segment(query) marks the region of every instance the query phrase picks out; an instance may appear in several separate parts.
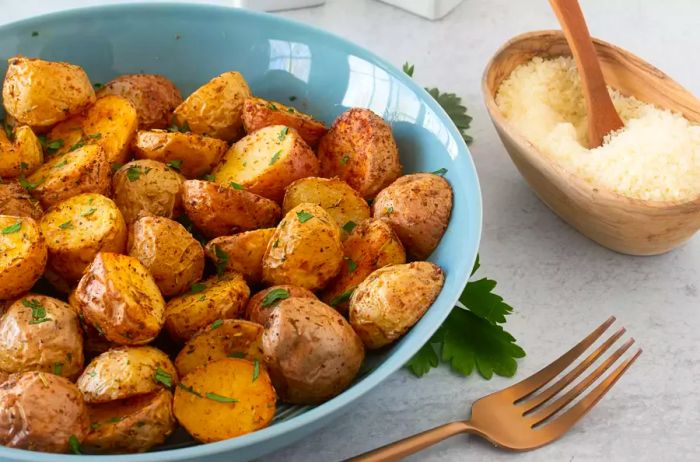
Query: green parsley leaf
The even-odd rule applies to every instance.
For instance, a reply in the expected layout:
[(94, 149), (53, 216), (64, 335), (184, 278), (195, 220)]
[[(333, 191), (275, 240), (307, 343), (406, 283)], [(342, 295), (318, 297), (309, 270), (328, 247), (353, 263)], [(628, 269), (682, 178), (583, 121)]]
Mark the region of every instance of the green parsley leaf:
[(217, 260), (215, 265), (216, 265), (217, 276), (220, 277), (224, 274), (229, 260), (229, 255), (220, 247), (215, 245), (214, 247), (215, 255)]
[(414, 72), (414, 68), (415, 66), (410, 64), (407, 62), (405, 62), (402, 67), (403, 72), (409, 76), (409, 77), (413, 77)]
[(21, 229), (22, 225), (22, 221), (18, 221), (14, 224), (8, 226), (4, 228), (0, 232), (3, 235), (5, 235), (17, 232)]
[(94, 430), (98, 429), (101, 425), (101, 424), (97, 422), (94, 422), (90, 424), (90, 428), (93, 430)]
[(346, 154), (346, 155), (343, 156), (340, 161), (341, 165), (346, 165), (350, 159), (350, 156)]
[(242, 352), (235, 351), (228, 354), (227, 357), (240, 359), (245, 358), (245, 354)]
[(9, 124), (6, 119), (3, 119), (2, 124), (5, 134), (9, 141), (13, 141), (14, 139), (14, 131), (12, 127)]
[(20, 165), (20, 170), (27, 170), (29, 167), (29, 165), (25, 162), (21, 162)]
[(267, 108), (271, 110), (276, 111), (278, 110), (277, 106), (272, 102), (268, 102), (267, 107)]
[(211, 392), (204, 393), (206, 398), (215, 401), (223, 403), (236, 403), (239, 401), (238, 400)]
[(202, 292), (206, 288), (205, 284), (201, 283), (195, 283), (191, 285), (190, 289), (190, 293), (194, 294)]
[(460, 297), (459, 300), (462, 304), (476, 315), (493, 324), (500, 324), (506, 322), (506, 316), (512, 313), (512, 307), (505, 303), (502, 297), (492, 292), (496, 285), (496, 281), (487, 278), (483, 278), (476, 281), (469, 282), (468, 286), (469, 290), (465, 290)]
[(117, 423), (122, 421), (123, 419), (124, 421), (124, 417), (120, 416), (114, 416), (107, 420), (106, 423)]
[(55, 164), (53, 167), (55, 169), (56, 169), (64, 167), (66, 164), (67, 166), (67, 161), (68, 160), (64, 159)]
[(342, 303), (343, 303), (349, 300), (355, 288), (354, 287), (344, 292), (333, 298), (330, 302), (330, 306), (335, 307)]
[(71, 219), (59, 225), (59, 228), (63, 230), (69, 229), (73, 229), (74, 227)]
[(268, 165), (272, 165), (279, 160), (282, 150), (279, 150), (272, 156), (270, 161)]
[(272, 246), (273, 248), (277, 248), (279, 244), (279, 239), (277, 239), (273, 242)]
[(179, 159), (175, 160), (173, 160), (166, 162), (166, 164), (167, 166), (176, 170), (180, 170), (180, 169), (182, 165), (183, 161)]
[(441, 168), (435, 171), (431, 172), (433, 174), (442, 176), (447, 173), (448, 170), (445, 168)]
[(342, 228), (348, 234), (352, 232), (353, 230), (357, 225), (354, 221), (350, 220), (343, 225)]
[(258, 379), (260, 371), (260, 364), (258, 359), (255, 359), (254, 362), (254, 367), (252, 377), (252, 382), (254, 382)]
[(206, 300), (206, 296), (205, 295), (201, 295), (197, 300), (198, 301), (204, 301)]
[(465, 132), (470, 128), (470, 126), (472, 119), (467, 113), (467, 108), (462, 103), (461, 98), (452, 93), (442, 93), (436, 88), (426, 88), (426, 90), (438, 103), (442, 107), (458, 129), (464, 140), (467, 144), (471, 144), (473, 138)]
[(313, 215), (303, 210), (300, 210), (300, 211), (296, 213), (298, 220), (302, 223), (304, 223), (314, 217)]
[(391, 215), (394, 211), (394, 210), (393, 206), (391, 206), (385, 209), (385, 213), (387, 216)]
[(48, 151), (52, 152), (57, 150), (64, 146), (64, 140), (62, 139), (56, 139), (49, 142), (47, 141), (45, 146)]
[(157, 367), (154, 376), (154, 381), (161, 383), (168, 388), (171, 388), (173, 384), (172, 380), (172, 376), (170, 374), (159, 367)]
[(123, 165), (123, 164), (116, 162), (115, 162), (111, 164), (111, 170), (113, 173), (119, 170)]
[(280, 142), (284, 141), (285, 138), (288, 132), (289, 128), (285, 126), (280, 132), (278, 136), (278, 141)]
[(357, 263), (348, 257), (344, 257), (344, 258), (346, 261), (347, 267), (348, 269), (348, 273), (352, 273), (356, 270), (358, 266)]
[(83, 217), (87, 217), (93, 215), (96, 211), (98, 209), (94, 208), (91, 208), (87, 211), (82, 213), (81, 216)]
[(292, 95), (293, 96), (289, 96), (289, 100), (291, 101), (295, 101), (297, 98), (296, 96)]
[(127, 179), (131, 182), (137, 181), (142, 173), (142, 172), (140, 168), (136, 166), (131, 166), (127, 169), (126, 173)]
[(177, 122), (175, 117), (173, 117), (171, 121), (171, 125), (166, 128), (170, 132), (178, 132), (185, 133), (190, 132), (190, 128), (186, 120), (182, 126), (177, 126)]
[(82, 454), (79, 441), (75, 435), (71, 435), (69, 438), (69, 446), (71, 450), (74, 454)]
[(470, 277), (474, 275), (478, 270), (480, 267), (480, 259), (479, 254), (477, 254), (473, 268), (470, 274)]
[(439, 358), (435, 349), (432, 343), (434, 337), (429, 341), (408, 361), (407, 366), (416, 377), (421, 377), (430, 371), (430, 369), (438, 367), (439, 362)]
[(37, 31), (33, 31), (31, 34), (32, 37), (37, 37), (39, 34), (39, 32)]
[(62, 372), (63, 367), (63, 363), (58, 362), (53, 364), (53, 374), (58, 375), (60, 376)]
[(297, 111), (294, 108), (290, 107), (288, 107), (287, 110), (287, 112), (291, 113), (295, 113)]
[(46, 178), (47, 177), (42, 177), (40, 180), (35, 183), (32, 183), (27, 180), (24, 176), (25, 175), (21, 175), (19, 178), (19, 182), (22, 187), (29, 191), (36, 189), (39, 186), (45, 182)]
[(22, 304), (32, 310), (32, 320), (29, 321), (29, 324), (37, 324), (48, 321), (52, 319), (46, 317), (46, 311), (44, 306), (39, 301), (35, 299), (29, 300), (26, 298), (22, 300)]
[(94, 89), (97, 90), (101, 89), (104, 85), (102, 83), (96, 82), (93, 85)]
[(223, 324), (223, 320), (221, 319), (217, 319), (211, 324), (210, 329), (210, 330), (214, 330), (222, 326)]
[(233, 182), (230, 182), (229, 185), (231, 188), (239, 190), (245, 190), (245, 188), (241, 185), (237, 183)]
[(192, 386), (187, 386), (182, 383), (182, 382), (178, 382), (178, 387), (200, 398), (202, 398), (202, 395), (194, 390)]
[(262, 307), (267, 307), (272, 305), (279, 301), (289, 298), (290, 294), (286, 289), (277, 288), (268, 292), (264, 298), (262, 302)]
[(207, 174), (203, 176), (203, 179), (207, 181), (214, 182), (216, 178), (215, 176), (210, 174)]

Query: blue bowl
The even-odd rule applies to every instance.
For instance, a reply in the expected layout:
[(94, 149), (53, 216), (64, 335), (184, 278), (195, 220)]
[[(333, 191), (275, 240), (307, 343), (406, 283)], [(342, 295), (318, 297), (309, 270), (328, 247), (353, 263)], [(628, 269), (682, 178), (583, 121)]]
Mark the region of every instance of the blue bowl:
[(41, 16), (0, 27), (0, 75), (5, 75), (7, 58), (17, 54), (70, 62), (82, 66), (94, 82), (106, 82), (119, 74), (144, 72), (162, 74), (173, 80), (185, 96), (219, 73), (231, 70), (241, 71), (256, 95), (290, 104), (330, 124), (336, 116), (351, 107), (366, 107), (381, 115), (391, 124), (406, 172), (433, 171), (446, 167), (446, 176), (454, 190), (454, 206), (449, 226), (439, 246), (430, 259), (446, 271), (445, 285), (437, 300), (418, 323), (398, 342), (389, 349), (369, 355), (365, 370), (349, 389), (326, 403), (313, 407), (282, 407), (273, 425), (248, 435), (205, 445), (194, 445), (184, 432), (177, 433), (160, 449), (151, 453), (114, 456), (82, 456), (47, 454), (0, 447), (0, 460), (43, 462), (76, 462), (94, 458), (102, 462), (227, 461), (249, 460), (287, 445), (326, 425), (347, 410), (351, 404), (405, 364), (438, 328), (455, 304), (468, 277), (478, 250), (482, 216), (480, 191), (476, 172), (470, 154), (457, 129), (433, 98), (401, 71), (366, 50), (326, 32), (275, 16), (224, 7), (181, 4), (127, 4), (74, 10)]

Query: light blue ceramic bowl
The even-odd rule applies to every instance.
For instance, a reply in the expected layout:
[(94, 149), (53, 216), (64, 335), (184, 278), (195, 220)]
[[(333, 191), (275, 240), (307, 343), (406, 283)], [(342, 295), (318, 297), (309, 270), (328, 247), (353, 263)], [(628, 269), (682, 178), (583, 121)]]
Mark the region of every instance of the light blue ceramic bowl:
[(445, 167), (454, 191), (454, 207), (448, 229), (431, 259), (446, 271), (445, 285), (436, 302), (410, 332), (391, 348), (370, 356), (364, 372), (350, 388), (332, 400), (315, 407), (289, 407), (281, 409), (274, 424), (258, 432), (221, 442), (195, 446), (184, 433), (175, 434), (162, 450), (150, 453), (119, 456), (79, 456), (46, 454), (0, 447), (0, 460), (43, 462), (98, 460), (102, 462), (242, 461), (261, 456), (291, 443), (330, 423), (333, 419), (350, 410), (350, 405), (402, 366), (429, 338), (450, 312), (467, 279), (477, 252), (481, 227), (481, 199), (477, 176), (469, 151), (448, 116), (422, 88), (393, 66), (360, 47), (320, 30), (274, 16), (221, 7), (180, 4), (129, 4), (73, 10), (39, 17), (0, 27), (0, 76), (6, 72), (6, 58), (17, 54), (76, 63), (83, 67), (94, 82), (105, 82), (120, 74), (142, 72), (163, 74), (173, 80), (185, 96), (217, 74), (230, 70), (241, 71), (256, 95), (290, 104), (313, 115), (330, 124), (337, 115), (351, 107), (368, 107), (391, 123), (406, 172), (432, 171)]

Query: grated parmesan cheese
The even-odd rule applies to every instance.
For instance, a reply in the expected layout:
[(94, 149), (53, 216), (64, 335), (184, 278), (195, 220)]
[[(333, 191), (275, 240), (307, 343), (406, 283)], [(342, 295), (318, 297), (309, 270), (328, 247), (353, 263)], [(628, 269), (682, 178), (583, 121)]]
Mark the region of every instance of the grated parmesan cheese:
[(615, 106), (626, 126), (607, 136), (602, 146), (594, 149), (587, 149), (587, 117), (579, 77), (573, 58), (563, 57), (548, 59), (536, 57), (531, 61), (516, 68), (500, 87), (495, 100), (506, 119), (525, 135), (538, 149), (593, 185), (606, 187), (628, 197), (661, 201), (684, 201), (700, 196), (700, 126), (691, 123), (680, 115), (620, 94), (617, 90), (608, 87)]

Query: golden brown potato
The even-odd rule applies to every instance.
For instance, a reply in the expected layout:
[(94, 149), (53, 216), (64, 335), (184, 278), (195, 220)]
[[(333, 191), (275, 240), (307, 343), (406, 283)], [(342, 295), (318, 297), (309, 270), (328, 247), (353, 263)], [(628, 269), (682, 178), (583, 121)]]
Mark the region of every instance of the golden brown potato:
[(8, 60), (9, 65), (3, 85), (3, 101), (6, 112), (23, 125), (27, 125), (40, 129), (48, 127), (82, 111), (95, 102), (95, 93), (88, 77), (81, 67), (63, 62), (53, 62), (16, 56)]
[(45, 238), (41, 235), (39, 226), (32, 218), (0, 215), (0, 300), (15, 298), (30, 289), (43, 273), (47, 259), (47, 248)]
[(221, 74), (199, 88), (174, 110), (175, 124), (181, 127), (187, 127), (194, 133), (221, 139), (228, 142), (238, 139), (242, 134), (243, 130), (241, 117), (243, 104), (243, 100), (252, 94), (244, 78), (240, 73), (231, 71)]
[(267, 283), (276, 285), (287, 284), (314, 290), (319, 289), (339, 273), (343, 260), (343, 252), (339, 229), (336, 223), (324, 209), (317, 205), (303, 202), (288, 212), (278, 226), (267, 247), (263, 260), (263, 278)]
[(350, 299), (349, 318), (351, 324), (368, 349), (380, 348), (393, 342), (406, 333), (423, 315), (432, 304), (440, 292), (444, 283), (444, 274), (440, 267), (432, 263), (422, 261), (384, 267), (373, 272), (354, 290)]
[(9, 447), (48, 452), (64, 453), (69, 450), (71, 438), (78, 443), (83, 441), (89, 430), (89, 420), (87, 410), (79, 391), (74, 384), (61, 376), (33, 371), (13, 375), (0, 385), (0, 444)]
[(135, 345), (148, 343), (157, 336), (164, 322), (165, 302), (153, 278), (148, 271), (136, 258), (107, 252), (100, 252), (86, 270), (76, 289), (75, 296), (75, 303), (87, 322), (97, 329), (109, 341), (121, 344)]
[(286, 186), (300, 178), (319, 175), (319, 163), (316, 156), (295, 129), (280, 125), (275, 125), (260, 129), (248, 135), (233, 145), (227, 152), (221, 162), (212, 172), (216, 182), (226, 186), (232, 183), (237, 184), (251, 192), (278, 202), (282, 200)]
[(201, 180), (188, 180), (184, 182), (183, 203), (186, 214), (198, 229), (211, 238), (246, 231), (274, 226), (280, 218), (280, 208), (275, 202), (245, 190)]
[(135, 108), (128, 100), (119, 96), (109, 95), (98, 99), (92, 107), (88, 110), (82, 127), (84, 139), (90, 140), (104, 149), (109, 164), (122, 164), (130, 159), (129, 150), (138, 127), (138, 116)]
[(130, 453), (145, 452), (153, 447), (163, 443), (175, 428), (175, 420), (172, 408), (173, 395), (167, 389), (162, 389), (153, 393), (135, 396), (127, 399), (97, 404), (88, 404), (88, 411), (91, 423), (91, 430), (82, 444), (82, 449), (89, 453)]
[(329, 179), (314, 177), (308, 177), (296, 181), (288, 186), (285, 193), (282, 207), (284, 214), (301, 203), (314, 203), (325, 209), (336, 222), (342, 231), (340, 239), (345, 240), (355, 226), (370, 217), (370, 208), (366, 201), (353, 189), (345, 182), (336, 178)]
[(246, 319), (264, 326), (266, 325), (270, 314), (277, 304), (282, 300), (293, 297), (317, 299), (316, 295), (312, 292), (305, 288), (288, 285), (279, 285), (269, 287), (257, 293), (249, 299), (246, 309)]
[(320, 299), (342, 313), (347, 313), (348, 302), (353, 291), (364, 279), (377, 269), (385, 266), (406, 263), (406, 255), (402, 244), (388, 223), (382, 220), (371, 219), (363, 222), (355, 228), (343, 245), (344, 253), (344, 263), (339, 274), (325, 288)]
[(4, 130), (0, 130), (0, 178), (11, 177), (17, 177), (21, 175), (28, 175), (41, 165), (43, 161), (43, 150), (38, 138), (30, 128), (25, 125), (14, 130), (11, 141), (7, 136)]
[(321, 140), (318, 151), (321, 175), (325, 177), (338, 177), (346, 182), (364, 198), (371, 198), (401, 175), (402, 168), (398, 154), (398, 150), (389, 125), (380, 117), (367, 109), (353, 108), (340, 115), (335, 121), (329, 131)]
[(257, 284), (261, 282), (262, 276), (262, 261), (268, 244), (275, 231), (275, 228), (265, 228), (227, 236), (218, 237), (208, 242), (205, 248), (208, 257), (216, 264), (218, 268), (222, 268), (226, 271), (233, 271), (241, 273), (249, 284)]
[(242, 117), (243, 125), (247, 133), (251, 133), (261, 128), (274, 125), (283, 125), (296, 129), (307, 144), (312, 147), (316, 145), (321, 137), (328, 131), (322, 122), (317, 121), (311, 116), (276, 101), (270, 101), (254, 97), (249, 97), (244, 100)]
[(164, 296), (173, 296), (188, 290), (193, 283), (201, 279), (204, 269), (204, 251), (200, 243), (179, 223), (163, 217), (143, 217), (135, 222), (130, 230), (128, 251), (129, 255), (138, 259), (149, 271)]
[(162, 130), (138, 131), (132, 147), (137, 159), (151, 159), (166, 163), (179, 171), (187, 178), (197, 178), (211, 171), (228, 149), (228, 143), (219, 139), (190, 133), (172, 132)]
[(175, 366), (180, 376), (184, 377), (195, 369), (213, 361), (228, 357), (244, 358), (250, 361), (258, 360), (263, 362), (263, 356), (261, 344), (263, 330), (263, 326), (249, 321), (229, 319), (224, 319), (204, 327), (188, 340), (175, 359)]
[(0, 185), (0, 215), (22, 216), (31, 218), (37, 221), (42, 217), (43, 211), (39, 202), (35, 199), (16, 181), (3, 181)]
[(189, 339), (199, 330), (221, 319), (241, 318), (250, 294), (250, 290), (241, 275), (237, 273), (228, 273), (219, 278), (214, 277), (192, 286), (190, 292), (170, 300), (166, 306), (165, 323), (165, 328), (173, 340), (183, 342)]
[(86, 267), (91, 263), (99, 251), (121, 253), (126, 249), (127, 235), (127, 228), (120, 211), (112, 200), (100, 194), (86, 193), (71, 197), (47, 210), (40, 223), (41, 232), (46, 239), (49, 253), (48, 264), (55, 274), (70, 284), (75, 283), (82, 275)]
[(175, 393), (174, 404), (174, 413), (180, 424), (196, 439), (202, 442), (219, 441), (252, 432), (269, 425), (275, 413), (276, 396), (268, 374), (264, 367), (258, 362), (253, 363), (244, 359), (224, 358), (196, 369), (184, 377)]
[(102, 97), (106, 95), (116, 95), (126, 98), (136, 108), (139, 122), (139, 128), (144, 130), (166, 128), (170, 123), (174, 109), (182, 102), (181, 94), (173, 82), (163, 76), (155, 74), (127, 74), (118, 77), (105, 84), (97, 92), (97, 97)]
[(182, 194), (184, 178), (176, 171), (159, 162), (151, 160), (136, 160), (126, 164), (117, 170), (112, 179), (112, 187), (114, 200), (121, 211), (126, 222), (130, 224), (143, 216), (162, 216), (166, 218), (177, 218), (182, 210)]
[(9, 373), (32, 371), (31, 370), (49, 372), (75, 380), (82, 370), (84, 358), (82, 333), (76, 312), (67, 304), (59, 300), (41, 295), (28, 295), (14, 302), (0, 318), (0, 370)]
[(89, 144), (93, 144), (94, 136), (84, 138), (83, 128), (83, 124), (85, 120), (85, 113), (81, 113), (73, 116), (53, 126), (47, 135), (46, 148), (46, 156), (51, 157), (64, 154), (73, 150), (80, 145)]
[(348, 322), (334, 309), (317, 300), (309, 298), (289, 298), (281, 301), (270, 314), (263, 336), (263, 351), (275, 389), (282, 401), (295, 404), (316, 404), (332, 398), (347, 388), (353, 380), (359, 370), (364, 358), (364, 349), (361, 341)]
[(428, 258), (438, 244), (447, 227), (451, 215), (453, 195), (450, 184), (441, 176), (428, 173), (420, 173), (403, 176), (397, 180), (378, 194), (372, 206), (373, 217), (387, 220), (401, 240), (407, 252), (412, 259), (423, 260)]

